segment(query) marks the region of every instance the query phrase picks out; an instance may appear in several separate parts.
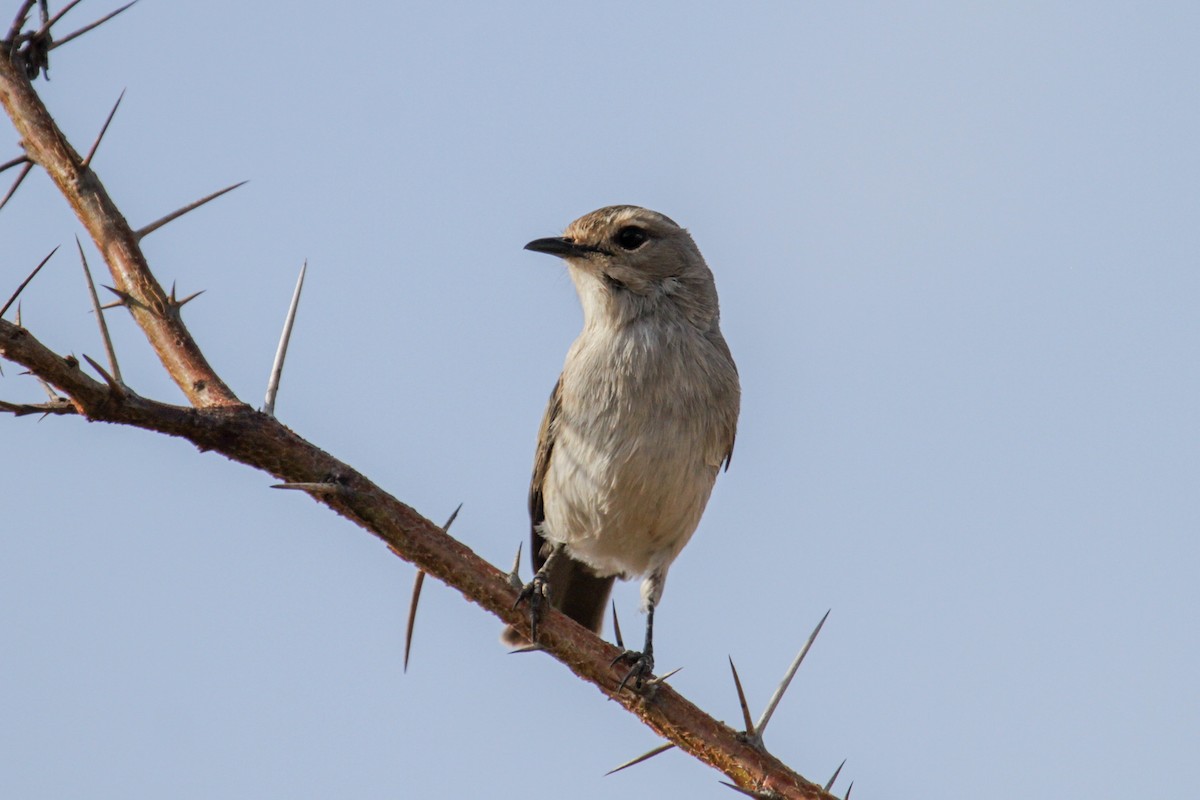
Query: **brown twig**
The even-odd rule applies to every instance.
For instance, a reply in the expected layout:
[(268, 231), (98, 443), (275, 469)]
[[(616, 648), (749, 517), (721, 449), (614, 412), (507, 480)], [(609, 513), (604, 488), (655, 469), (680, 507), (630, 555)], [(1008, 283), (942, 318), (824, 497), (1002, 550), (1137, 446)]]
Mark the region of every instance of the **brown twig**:
[(14, 124), (30, 159), (45, 170), (88, 231), (112, 273), (116, 290), (136, 299), (128, 307), (170, 375), (194, 407), (241, 406), (241, 402), (210, 366), (178, 314), (168, 313), (168, 297), (151, 272), (133, 231), (118, 210), (93, 171), (87, 168), (55, 123), (20, 66), (7, 59), (0, 59), (0, 100)]
[[(348, 465), (301, 438), (272, 417), (244, 406), (193, 408), (174, 406), (143, 398), (128, 390), (122, 397), (114, 394), (108, 385), (83, 373), (75, 361), (53, 354), (24, 329), (0, 319), (0, 356), (21, 364), (62, 391), (87, 419), (130, 425), (183, 438), (205, 451), (215, 451), (293, 484), (337, 485), (341, 491), (312, 494), (317, 500), (380, 538), (396, 553), (468, 598), (529, 637), (529, 616), (515, 607), (516, 591), (503, 573)], [(780, 798), (822, 798), (830, 797), (772, 756), (749, 744), (742, 734), (713, 719), (665, 684), (656, 686), (652, 700), (638, 693), (616, 691), (624, 671), (611, 667), (620, 651), (557, 611), (546, 611), (539, 622), (538, 645), (583, 679), (596, 685), (604, 694), (631, 711), (660, 736), (730, 777), (740, 786), (775, 791)]]

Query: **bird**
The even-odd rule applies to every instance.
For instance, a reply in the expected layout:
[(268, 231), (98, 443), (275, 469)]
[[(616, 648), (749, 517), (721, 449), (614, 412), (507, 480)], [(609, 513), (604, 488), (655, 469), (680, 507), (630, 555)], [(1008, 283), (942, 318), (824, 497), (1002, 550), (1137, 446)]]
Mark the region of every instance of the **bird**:
[[(669, 568), (695, 532), (719, 471), (731, 462), (740, 407), (740, 386), (736, 366), (719, 326), (719, 304), (713, 276), (689, 232), (665, 215), (639, 206), (617, 205), (598, 209), (575, 220), (557, 237), (535, 239), (524, 249), (563, 258), (583, 309), (583, 328), (568, 351), (541, 423), (528, 498), (534, 579), (521, 590), (517, 602), (529, 601), (534, 644), (541, 599), (598, 634), (615, 578), (643, 577), (640, 606), (647, 616), (644, 649), (621, 654), (632, 664), (620, 687), (632, 678), (638, 688), (653, 671), (653, 623)], [(529, 643), (510, 626), (503, 639), (511, 645)]]

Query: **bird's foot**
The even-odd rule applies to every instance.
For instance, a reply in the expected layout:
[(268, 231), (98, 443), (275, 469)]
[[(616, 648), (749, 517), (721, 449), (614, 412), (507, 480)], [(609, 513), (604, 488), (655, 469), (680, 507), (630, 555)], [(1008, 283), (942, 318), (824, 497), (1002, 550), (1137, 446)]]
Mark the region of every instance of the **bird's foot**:
[(612, 661), (610, 667), (622, 662), (631, 663), (631, 667), (620, 682), (617, 688), (618, 693), (633, 679), (632, 686), (640, 691), (644, 686), (652, 685), (652, 681), (646, 681), (652, 676), (654, 664), (653, 654), (649, 651), (643, 652), (626, 650)]
[(523, 601), (528, 601), (529, 605), (531, 636), (531, 643), (536, 645), (538, 624), (543, 603), (548, 599), (548, 582), (545, 575), (540, 571), (533, 576), (532, 580), (521, 588), (513, 607), (514, 611)]

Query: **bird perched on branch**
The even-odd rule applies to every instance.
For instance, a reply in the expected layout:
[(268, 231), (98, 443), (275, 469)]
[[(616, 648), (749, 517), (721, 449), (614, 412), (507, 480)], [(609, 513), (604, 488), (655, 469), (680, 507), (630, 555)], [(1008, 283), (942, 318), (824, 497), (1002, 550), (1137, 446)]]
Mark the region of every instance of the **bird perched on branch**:
[[(533, 638), (542, 599), (594, 631), (599, 631), (614, 579), (644, 576), (641, 593), (647, 620), (644, 650), (625, 653), (632, 666), (623, 683), (633, 677), (638, 685), (653, 671), (652, 622), (670, 566), (696, 530), (720, 468), (729, 466), (741, 399), (737, 370), (719, 327), (718, 299), (712, 275), (689, 233), (663, 214), (625, 204), (599, 209), (572, 222), (561, 237), (536, 239), (525, 249), (564, 258), (583, 307), (584, 328), (569, 350), (541, 425), (529, 497), (535, 577), (522, 591), (518, 602), (529, 601)], [(519, 644), (523, 638), (510, 627), (504, 640)]]

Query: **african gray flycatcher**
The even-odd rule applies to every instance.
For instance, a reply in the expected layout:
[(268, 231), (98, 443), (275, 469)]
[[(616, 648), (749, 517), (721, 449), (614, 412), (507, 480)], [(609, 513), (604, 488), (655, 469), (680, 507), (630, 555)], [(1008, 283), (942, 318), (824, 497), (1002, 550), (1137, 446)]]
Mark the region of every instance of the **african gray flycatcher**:
[[(638, 683), (653, 670), (652, 636), (654, 611), (661, 597), (668, 569), (695, 531), (720, 468), (729, 464), (741, 399), (737, 370), (719, 327), (718, 299), (712, 275), (689, 233), (661, 213), (633, 206), (613, 206), (593, 211), (570, 224), (562, 236), (531, 241), (525, 249), (564, 258), (585, 313), (583, 330), (569, 350), (541, 425), (529, 497), (535, 577), (521, 595), (530, 601), (535, 637), (539, 601), (547, 594), (553, 606), (594, 631), (599, 631), (614, 577), (645, 576), (641, 592), (647, 621), (644, 651), (626, 654)], [(510, 628), (506, 640), (520, 641)]]

